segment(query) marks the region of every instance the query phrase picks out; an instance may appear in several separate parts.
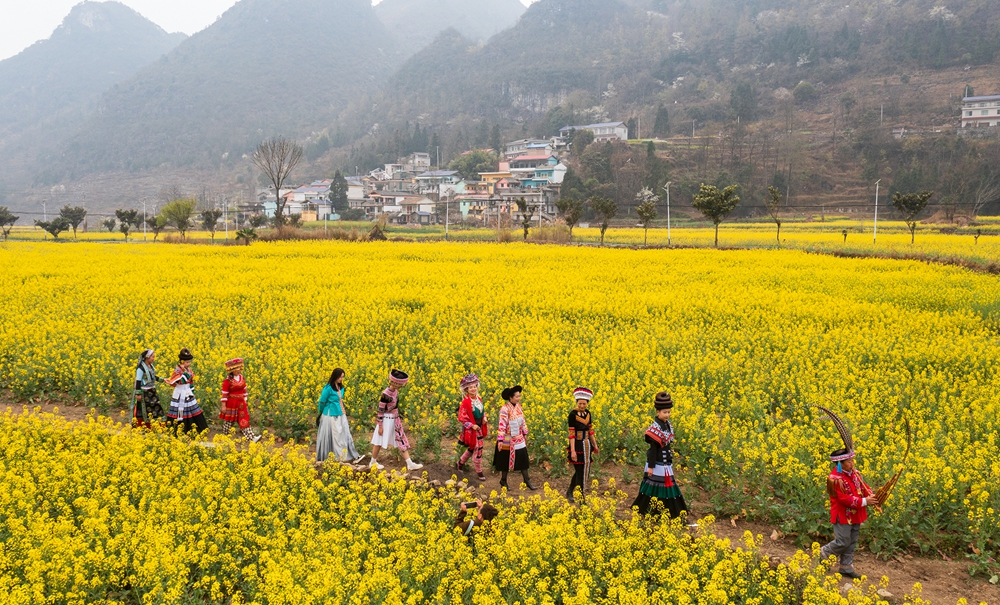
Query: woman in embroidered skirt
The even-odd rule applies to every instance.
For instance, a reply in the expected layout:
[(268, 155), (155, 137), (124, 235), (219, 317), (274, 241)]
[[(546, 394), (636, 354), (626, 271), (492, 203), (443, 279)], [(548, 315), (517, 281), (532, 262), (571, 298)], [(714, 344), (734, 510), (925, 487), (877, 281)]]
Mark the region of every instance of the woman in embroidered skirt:
[(644, 477), (640, 486), (639, 494), (631, 506), (638, 508), (638, 512), (643, 515), (653, 511), (654, 516), (661, 512), (657, 507), (650, 511), (651, 504), (655, 501), (659, 502), (672, 518), (679, 516), (688, 509), (673, 475), (671, 445), (675, 438), (671, 423), (669, 421), (673, 405), (670, 395), (665, 392), (659, 392), (655, 397), (656, 418), (646, 431), (645, 440), (649, 445)]
[(177, 421), (182, 421), (183, 429), (187, 433), (194, 426), (200, 433), (208, 429), (207, 422), (194, 394), (193, 387), (194, 376), (191, 367), (193, 356), (187, 348), (183, 348), (179, 354), (179, 363), (170, 378), (165, 381), (168, 385), (173, 387), (173, 393), (167, 415), (167, 421), (177, 430)]
[(478, 392), (479, 386), (479, 378), (474, 374), (469, 374), (460, 381), (460, 388), (464, 396), (458, 410), (458, 421), (462, 427), (461, 443), (467, 447), (456, 464), (456, 470), (464, 472), (467, 461), (471, 458), (479, 481), (486, 481), (486, 477), (483, 472), (482, 464), (484, 441), (488, 434), (488, 425), (485, 415), (485, 409)]
[(236, 358), (225, 362), (226, 377), (223, 381), (221, 388), (221, 408), (219, 417), (223, 422), (223, 431), (228, 434), (237, 424), (247, 442), (260, 442), (261, 436), (254, 433), (251, 427), (249, 418), (247, 385), (243, 373), (243, 358)]
[(597, 442), (591, 415), (587, 408), (593, 396), (593, 392), (589, 388), (579, 387), (574, 390), (573, 396), (577, 407), (569, 414), (568, 421), (569, 437), (568, 456), (570, 465), (574, 472), (567, 494), (568, 501), (573, 502), (575, 497), (574, 491), (578, 486), (582, 495), (586, 490), (593, 456), (598, 453)]
[(523, 386), (517, 385), (503, 390), (501, 396), (505, 403), (500, 409), (496, 448), (494, 454), (494, 468), (501, 473), (500, 487), (508, 488), (507, 479), (509, 471), (520, 471), (527, 488), (533, 491), (537, 489), (531, 482), (528, 472), (529, 466), (529, 458), (526, 442), (528, 431), (521, 405)]
[(156, 375), (154, 366), (155, 360), (155, 351), (146, 348), (140, 355), (135, 374), (134, 396), (132, 412), (133, 423), (137, 426), (151, 427), (152, 421), (164, 419), (164, 413), (156, 387), (156, 382), (164, 382), (162, 378)]
[(357, 465), (364, 457), (357, 452), (347, 417), (347, 411), (344, 399), (344, 388), (345, 370), (335, 367), (328, 382), (323, 389), (318, 404), (320, 415), (320, 421), (318, 426), (316, 448), (316, 462), (324, 462), (331, 453), (336, 461), (341, 462), (351, 461)]
[(377, 462), (377, 457), (382, 449), (393, 447), (398, 448), (406, 462), (406, 469), (411, 470), (420, 470), (424, 466), (412, 460), (409, 452), (410, 446), (402, 418), (399, 417), (398, 400), (399, 390), (408, 383), (408, 374), (399, 370), (394, 369), (390, 371), (389, 386), (381, 394), (377, 412), (376, 421), (377, 425), (371, 440), (373, 447), (369, 467), (380, 470), (385, 467)]

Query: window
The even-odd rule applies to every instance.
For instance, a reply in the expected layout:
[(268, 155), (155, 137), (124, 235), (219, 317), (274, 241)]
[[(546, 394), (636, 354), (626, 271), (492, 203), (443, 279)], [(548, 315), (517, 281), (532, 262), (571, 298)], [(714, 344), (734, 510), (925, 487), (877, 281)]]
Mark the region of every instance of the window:
[(980, 115), (987, 116), (989, 115), (988, 110), (983, 110)]
[(965, 112), (967, 117), (971, 117), (973, 112), (971, 111), (967, 111)]

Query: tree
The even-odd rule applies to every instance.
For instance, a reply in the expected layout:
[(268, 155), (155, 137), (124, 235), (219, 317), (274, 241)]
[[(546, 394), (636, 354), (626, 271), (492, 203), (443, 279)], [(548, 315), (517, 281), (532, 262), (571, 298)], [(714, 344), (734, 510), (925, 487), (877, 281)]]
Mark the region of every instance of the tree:
[(82, 224), (85, 219), (88, 211), (82, 207), (71, 207), (68, 204), (60, 210), (60, 216), (66, 219), (73, 231), (75, 240), (77, 237), (77, 230), (80, 224)]
[(636, 200), (639, 204), (636, 211), (640, 222), (643, 226), (644, 230), (644, 245), (647, 245), (647, 236), (649, 225), (657, 217), (656, 203), (660, 198), (650, 189), (644, 187), (636, 196)]
[(263, 214), (255, 214), (250, 217), (248, 221), (251, 227), (256, 229), (263, 227), (267, 224), (268, 220), (267, 216)]
[(774, 186), (769, 186), (768, 189), (770, 196), (769, 198), (765, 198), (765, 204), (770, 215), (777, 225), (777, 240), (780, 245), (780, 230), (781, 226), (780, 211), (783, 200), (779, 189)]
[(52, 235), (54, 239), (58, 239), (60, 233), (70, 229), (70, 224), (68, 220), (61, 216), (58, 216), (50, 221), (35, 221), (35, 225)]
[(275, 225), (279, 228), (285, 223), (283, 214), (285, 202), (282, 198), (281, 190), (286, 180), (301, 160), (303, 155), (303, 148), (293, 141), (280, 136), (261, 142), (257, 147), (252, 156), (252, 161), (274, 188), (276, 197)]
[(590, 200), (591, 206), (595, 212), (601, 219), (600, 228), (601, 237), (600, 242), (602, 247), (604, 243), (605, 233), (608, 228), (610, 220), (618, 213), (618, 204), (612, 199), (601, 197), (595, 197)]
[(653, 132), (654, 136), (665, 136), (669, 135), (670, 131), (669, 114), (667, 108), (662, 104), (660, 104), (657, 110)]
[(521, 223), (523, 230), (524, 241), (528, 240), (527, 239), (531, 222), (537, 207), (530, 205), (524, 197), (520, 197), (515, 202), (521, 217)]
[(201, 221), (202, 227), (210, 232), (213, 243), (219, 219), (223, 216), (223, 210), (213, 209), (206, 210), (201, 213)]
[(299, 212), (294, 214), (290, 214), (288, 218), (288, 224), (293, 227), (297, 228), (301, 227), (301, 218), (302, 216)]
[(581, 154), (588, 146), (594, 142), (595, 138), (593, 131), (584, 129), (586, 130), (575, 131), (572, 141), (572, 152), (575, 154)]
[(107, 229), (109, 233), (113, 233), (115, 229), (117, 223), (115, 218), (109, 218), (103, 221), (102, 220), (102, 225)]
[(736, 116), (742, 121), (751, 122), (757, 120), (758, 114), (758, 93), (751, 83), (741, 83), (732, 91), (730, 102), (731, 108)]
[(722, 190), (713, 185), (700, 184), (700, 193), (694, 197), (693, 206), (715, 225), (715, 247), (718, 247), (718, 226), (736, 207), (741, 199), (735, 194), (739, 185), (732, 185)]
[(495, 154), (485, 150), (479, 149), (462, 154), (450, 163), (450, 169), (457, 171), (464, 177), (469, 179), (478, 180), (480, 172), (489, 172), (496, 171), (498, 166), (499, 157)]
[(489, 140), (489, 146), (493, 149), (496, 154), (500, 155), (503, 153), (502, 144), (503, 146), (500, 125), (495, 123), (492, 128)]
[(6, 241), (13, 226), (19, 219), (20, 217), (12, 214), (6, 206), (0, 206), (0, 230), (2, 230), (4, 241)]
[(139, 218), (138, 211), (133, 209), (126, 210), (124, 209), (120, 209), (115, 211), (116, 216), (119, 222), (119, 231), (124, 235), (126, 243), (128, 240), (129, 234), (132, 228), (141, 225), (141, 219)]
[(329, 196), (334, 212), (341, 214), (349, 210), (348, 193), (349, 189), (347, 180), (338, 169), (335, 174), (332, 180)]
[(156, 215), (158, 216), (153, 217), (152, 223), (148, 226), (154, 235), (154, 242), (156, 242), (159, 235), (168, 224), (166, 218), (161, 215)]
[(249, 246), (252, 240), (255, 240), (259, 237), (254, 228), (250, 227), (246, 227), (241, 229), (236, 232), (236, 236), (237, 240), (244, 239), (245, 245)]
[(569, 229), (569, 237), (571, 243), (572, 241), (572, 231), (582, 216), (584, 204), (581, 200), (571, 197), (563, 197), (556, 202), (557, 211), (561, 214), (565, 223)]
[(816, 97), (816, 88), (809, 82), (805, 81), (801, 81), (794, 89), (792, 93), (796, 102), (801, 103), (807, 102)]
[(167, 204), (161, 209), (160, 214), (165, 220), (167, 224), (173, 224), (181, 234), (182, 238), (186, 238), (186, 232), (191, 228), (197, 204), (196, 199), (176, 199)]
[(930, 191), (923, 191), (920, 193), (909, 193), (905, 194), (897, 192), (893, 195), (892, 204), (903, 216), (904, 221), (911, 232), (911, 244), (913, 244), (915, 239), (916, 217), (923, 211), (934, 192)]

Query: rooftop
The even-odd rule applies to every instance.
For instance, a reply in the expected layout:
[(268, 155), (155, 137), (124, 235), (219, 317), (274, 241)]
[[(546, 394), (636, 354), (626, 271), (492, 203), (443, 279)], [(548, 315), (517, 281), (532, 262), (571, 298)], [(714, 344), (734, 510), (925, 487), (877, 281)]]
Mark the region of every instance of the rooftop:
[(987, 96), (982, 96), (966, 97), (962, 100), (965, 102), (990, 101), (1000, 100), (1000, 95), (991, 95)]
[(624, 126), (626, 123), (619, 121), (615, 122), (602, 123), (579, 126), (566, 126), (560, 129), (560, 132), (570, 130), (594, 129), (595, 128)]

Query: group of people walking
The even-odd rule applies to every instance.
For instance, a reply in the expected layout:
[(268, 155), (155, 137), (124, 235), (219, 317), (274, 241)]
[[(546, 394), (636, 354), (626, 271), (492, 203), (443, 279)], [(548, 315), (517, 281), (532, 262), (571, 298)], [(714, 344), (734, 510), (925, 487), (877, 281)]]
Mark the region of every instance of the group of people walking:
[[(156, 353), (150, 349), (143, 350), (136, 365), (132, 418), (135, 425), (149, 427), (154, 422), (165, 422), (176, 429), (206, 431), (208, 423), (194, 393), (193, 355), (186, 347), (178, 353), (178, 363), (167, 380), (156, 374)], [(858, 577), (853, 570), (853, 554), (858, 541), (860, 525), (867, 519), (867, 507), (883, 504), (854, 467), (853, 441), (847, 435), (844, 448), (834, 451), (830, 458), (835, 467), (826, 480), (835, 539), (821, 548), (822, 556), (836, 556), (840, 563), (839, 573), (847, 577)], [(632, 506), (642, 515), (664, 512), (673, 518), (688, 510), (673, 471), (673, 443), (676, 437), (670, 419), (674, 403), (669, 393), (659, 391), (653, 399), (654, 418), (643, 436), (648, 446), (642, 482)], [(522, 406), (524, 387), (517, 385), (502, 389), (493, 456), (493, 469), (501, 474), (500, 487), (508, 488), (508, 473), (519, 471), (528, 490), (537, 490), (529, 475), (528, 427)], [(365, 459), (354, 444), (345, 397), (345, 370), (334, 369), (318, 400), (316, 459), (320, 463), (332, 456), (336, 461), (358, 464)], [(581, 386), (572, 391), (573, 407), (567, 417), (567, 461), (573, 472), (566, 496), (571, 502), (586, 491), (594, 458), (599, 452), (594, 420), (588, 408), (594, 396), (593, 390)], [(371, 442), (370, 469), (384, 469), (377, 459), (386, 449), (398, 449), (410, 471), (424, 468), (410, 456), (411, 446), (399, 408), (399, 393), (410, 382), (408, 373), (392, 368), (378, 402)], [(490, 426), (475, 373), (464, 376), (458, 385), (462, 398), (455, 412), (461, 429), (459, 443), (465, 448), (454, 465), (462, 473), (471, 459), (477, 478), (484, 482), (483, 459), (486, 441), (490, 436)], [(237, 358), (224, 362), (219, 419), (227, 433), (237, 427), (246, 441), (255, 442), (262, 438), (251, 429), (243, 359)], [(496, 508), (480, 502), (464, 504), (456, 525), (466, 533), (497, 515)], [(165, 413), (157, 389), (159, 382), (173, 388), (169, 405)], [(466, 509), (475, 505), (476, 516), (466, 520)], [(838, 418), (838, 429), (844, 431)]]
[[(135, 380), (131, 415), (133, 423), (139, 426), (151, 427), (153, 422), (165, 422), (176, 429), (182, 426), (185, 432), (195, 429), (200, 432), (208, 429), (208, 423), (194, 393), (194, 376), (191, 366), (194, 357), (188, 348), (182, 348), (178, 355), (178, 363), (169, 378), (165, 379), (157, 375), (155, 367), (156, 353), (151, 349), (146, 349), (140, 354), (135, 373)], [(256, 442), (261, 438), (250, 426), (247, 385), (243, 373), (243, 359), (238, 358), (225, 361), (221, 392), (220, 418), (227, 433), (237, 426), (246, 440)], [(164, 413), (157, 387), (160, 382), (173, 388), (168, 410)]]

